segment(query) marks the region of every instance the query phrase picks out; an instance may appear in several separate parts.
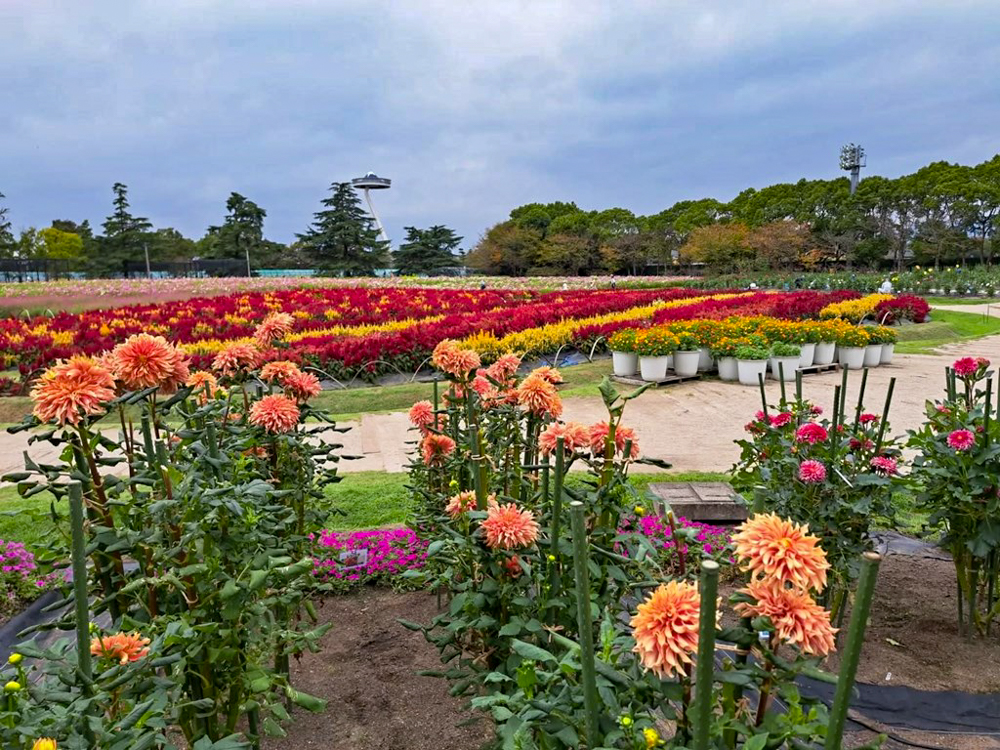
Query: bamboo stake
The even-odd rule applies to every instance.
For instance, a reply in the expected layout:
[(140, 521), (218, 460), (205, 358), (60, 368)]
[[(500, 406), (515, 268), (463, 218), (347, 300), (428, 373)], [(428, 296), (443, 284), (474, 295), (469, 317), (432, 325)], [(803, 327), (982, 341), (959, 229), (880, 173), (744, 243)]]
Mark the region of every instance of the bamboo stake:
[(888, 416), (894, 390), (896, 378), (892, 376), (887, 391), (886, 398), (879, 427), (879, 431), (876, 442), (876, 451), (878, 451), (881, 447), (888, 420)]
[(758, 373), (758, 381), (762, 402), (762, 410), (765, 417), (768, 415), (768, 408), (764, 380), (764, 373)]
[(589, 561), (583, 504), (577, 500), (569, 503), (573, 537), (578, 629), (581, 648), (581, 664), (586, 714), (587, 746), (592, 748), (599, 747), (599, 706), (597, 692), (593, 632), (590, 603)]
[(778, 366), (778, 375), (780, 387), (781, 399), (781, 404), (783, 409), (786, 408), (787, 397), (786, 396), (786, 388), (784, 374), (784, 367), (782, 362), (777, 362)]
[(550, 537), (551, 555), (555, 558), (550, 565), (550, 587), (552, 596), (557, 596), (560, 586), (559, 563), (560, 559), (559, 544), (561, 514), (563, 495), (563, 489), (565, 456), (564, 437), (558, 437), (556, 441), (555, 459), (555, 475), (553, 479), (553, 502)]
[[(78, 668), (83, 684), (83, 691), (86, 696), (92, 695), (92, 680), (93, 676), (89, 636), (90, 618), (87, 580), (86, 547), (82, 488), (79, 482), (71, 482), (69, 486), (70, 512), (72, 529), (71, 550)], [(96, 741), (85, 714), (84, 719), (84, 729), (89, 747), (96, 748)], [(85, 713), (90, 713), (88, 708)]]
[(825, 746), (825, 750), (841, 750), (844, 730), (852, 691), (856, 676), (868, 617), (873, 597), (876, 579), (881, 558), (879, 554), (867, 551), (862, 557), (861, 571), (846, 642), (841, 659), (841, 666), (833, 703), (831, 709)]
[(857, 400), (855, 416), (855, 424), (859, 423), (864, 404), (864, 397), (869, 369), (865, 367), (863, 370), (862, 379)]
[(695, 672), (695, 695), (692, 710), (693, 746), (695, 750), (708, 750), (710, 723), (713, 702), (716, 611), (718, 586), (719, 566), (715, 561), (705, 559), (702, 563), (701, 579), (698, 653)]

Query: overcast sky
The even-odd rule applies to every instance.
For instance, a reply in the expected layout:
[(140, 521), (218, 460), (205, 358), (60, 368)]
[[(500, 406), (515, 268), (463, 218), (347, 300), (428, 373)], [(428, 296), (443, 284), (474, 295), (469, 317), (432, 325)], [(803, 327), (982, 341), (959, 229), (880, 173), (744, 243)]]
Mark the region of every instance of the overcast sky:
[(869, 153), (867, 174), (903, 175), (934, 159), (973, 164), (1000, 152), (1000, 3), (996, 0), (739, 1), (451, 1), (145, 0), (0, 0), (0, 184), (15, 227), (44, 226), (58, 217), (100, 224), (110, 209), (112, 182), (127, 182), (135, 212), (196, 238), (222, 218), (227, 194), (237, 190), (267, 209), (266, 236), (285, 242), (307, 226), (329, 184), (373, 171), (394, 181), (374, 198), (395, 245), (406, 225), (448, 224), (466, 236), (466, 247), (516, 205), (532, 201), (573, 200), (585, 209), (619, 206), (652, 214), (681, 199), (711, 196), (727, 201), (745, 187), (837, 175), (838, 147), (849, 141), (861, 142)]

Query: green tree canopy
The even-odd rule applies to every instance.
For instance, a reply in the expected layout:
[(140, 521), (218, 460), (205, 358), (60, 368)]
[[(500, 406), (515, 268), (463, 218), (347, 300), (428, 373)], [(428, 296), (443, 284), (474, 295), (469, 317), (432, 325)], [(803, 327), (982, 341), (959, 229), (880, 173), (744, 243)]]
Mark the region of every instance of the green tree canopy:
[(427, 229), (419, 229), (415, 227), (406, 227), (406, 240), (394, 254), (393, 261), (398, 272), (405, 275), (424, 274), (433, 275), (456, 265), (458, 260), (455, 254), (463, 238), (444, 225), (435, 225)]
[(331, 195), (322, 201), (324, 209), (314, 214), (314, 220), (307, 232), (297, 235), (307, 255), (324, 271), (353, 276), (372, 275), (375, 270), (386, 266), (388, 259), (388, 243), (380, 239), (372, 217), (363, 210), (356, 192), (349, 182), (333, 183), (330, 188)]

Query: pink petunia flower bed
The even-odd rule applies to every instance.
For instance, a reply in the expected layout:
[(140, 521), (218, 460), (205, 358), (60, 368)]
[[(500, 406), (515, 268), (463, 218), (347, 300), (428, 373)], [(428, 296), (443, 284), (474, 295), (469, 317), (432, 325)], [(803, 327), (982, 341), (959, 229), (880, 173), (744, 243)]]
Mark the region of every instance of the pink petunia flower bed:
[(323, 531), (316, 540), (316, 553), (314, 559), (314, 574), (320, 582), (348, 584), (383, 583), (400, 583), (404, 573), (409, 570), (422, 568), (426, 559), (427, 542), (420, 539), (411, 528), (388, 528), (345, 532)]

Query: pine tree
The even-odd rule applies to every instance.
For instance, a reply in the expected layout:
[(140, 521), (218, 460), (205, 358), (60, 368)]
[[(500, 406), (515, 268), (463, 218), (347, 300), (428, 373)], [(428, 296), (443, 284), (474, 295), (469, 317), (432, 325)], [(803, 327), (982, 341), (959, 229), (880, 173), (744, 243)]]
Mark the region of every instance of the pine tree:
[(214, 235), (214, 242), (210, 242), (212, 257), (244, 260), (249, 253), (252, 263), (261, 264), (260, 252), (267, 242), (263, 237), (263, 223), (266, 216), (266, 211), (250, 200), (234, 191), (228, 199), (226, 205), (227, 213), (223, 225), (209, 227), (208, 235)]
[(380, 239), (372, 218), (362, 209), (360, 200), (349, 182), (331, 184), (331, 195), (322, 201), (324, 209), (314, 214), (315, 219), (306, 233), (297, 235), (305, 251), (321, 270), (346, 275), (372, 275), (375, 269), (384, 267), (387, 261), (388, 243)]
[(399, 274), (408, 275), (423, 274), (434, 275), (459, 264), (460, 258), (454, 254), (463, 238), (446, 226), (436, 225), (424, 230), (406, 226), (406, 240), (394, 254), (394, 263)]
[(96, 275), (121, 272), (126, 261), (140, 261), (144, 259), (143, 243), (147, 232), (151, 229), (152, 225), (147, 218), (134, 216), (130, 212), (130, 206), (127, 193), (128, 188), (125, 184), (116, 182), (112, 187), (115, 197), (113, 201), (114, 211), (102, 224), (104, 235), (98, 244), (98, 254), (91, 259), (91, 272)]
[[(9, 257), (13, 252), (16, 242), (12, 230), (11, 223), (8, 218), (8, 208), (4, 206), (0, 206), (0, 257)], [(0, 201), (5, 198), (4, 194), (0, 192)]]

